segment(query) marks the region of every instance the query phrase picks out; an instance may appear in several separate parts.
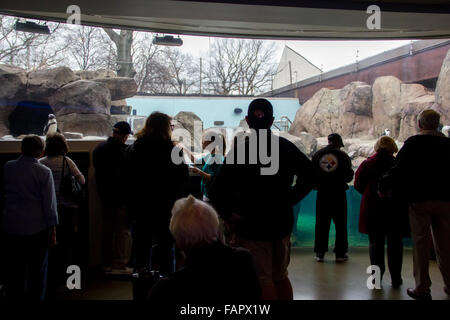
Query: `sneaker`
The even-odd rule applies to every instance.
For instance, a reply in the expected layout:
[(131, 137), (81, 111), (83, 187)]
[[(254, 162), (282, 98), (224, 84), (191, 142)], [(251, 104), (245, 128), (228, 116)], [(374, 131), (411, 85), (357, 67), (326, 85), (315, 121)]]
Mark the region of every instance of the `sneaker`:
[(420, 294), (422, 293), (417, 292), (417, 290), (412, 288), (408, 288), (407, 290), (407, 294), (414, 299), (419, 300), (432, 300), (432, 297), (430, 293)]
[(324, 262), (324, 254), (322, 253), (316, 253), (315, 260), (318, 262)]
[(336, 257), (335, 261), (338, 262), (344, 262), (348, 260), (348, 256), (346, 254), (341, 256), (336, 256)]

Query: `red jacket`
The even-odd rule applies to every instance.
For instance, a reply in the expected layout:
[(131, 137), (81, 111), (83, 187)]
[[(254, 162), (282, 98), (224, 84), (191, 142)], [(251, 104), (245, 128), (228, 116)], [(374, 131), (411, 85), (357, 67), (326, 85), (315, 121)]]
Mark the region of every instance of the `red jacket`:
[(407, 219), (405, 222), (405, 207), (393, 199), (380, 198), (378, 194), (378, 183), (380, 179), (392, 166), (394, 162), (394, 157), (388, 153), (382, 152), (378, 152), (363, 162), (356, 171), (354, 185), (355, 189), (363, 195), (360, 208), (359, 232), (367, 234), (370, 232), (383, 231), (397, 231), (403, 234), (407, 233)]

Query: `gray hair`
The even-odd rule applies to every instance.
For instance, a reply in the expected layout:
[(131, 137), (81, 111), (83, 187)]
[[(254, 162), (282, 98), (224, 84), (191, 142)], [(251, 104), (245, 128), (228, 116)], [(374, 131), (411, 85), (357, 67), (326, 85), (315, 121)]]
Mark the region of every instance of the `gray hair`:
[(418, 123), (420, 128), (424, 130), (437, 130), (439, 126), (440, 120), (440, 114), (437, 112), (431, 109), (427, 109), (425, 110), (424, 110), (418, 115), (417, 120)]
[(190, 194), (188, 197), (177, 200), (174, 205), (172, 211), (172, 216), (169, 227), (178, 247), (184, 251), (189, 250), (198, 245), (210, 243), (218, 239), (219, 231), (219, 221), (217, 213), (211, 206), (204, 202), (197, 199)]

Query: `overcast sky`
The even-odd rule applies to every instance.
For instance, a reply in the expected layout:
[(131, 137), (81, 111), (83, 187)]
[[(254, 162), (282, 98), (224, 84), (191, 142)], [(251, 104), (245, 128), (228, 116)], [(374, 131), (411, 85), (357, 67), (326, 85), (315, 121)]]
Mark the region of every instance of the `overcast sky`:
[[(334, 69), (338, 67), (350, 64), (355, 62), (357, 50), (359, 50), (358, 56), (360, 60), (391, 49), (410, 43), (410, 40), (373, 41), (320, 41), (322, 40), (307, 41), (295, 40), (297, 41), (271, 40), (265, 40), (277, 42), (277, 55), (276, 60), (278, 63), (285, 45), (289, 46), (318, 67), (326, 71)], [(183, 43), (182, 50), (198, 57), (202, 56), (206, 57), (210, 41), (209, 37), (188, 36), (182, 35)]]

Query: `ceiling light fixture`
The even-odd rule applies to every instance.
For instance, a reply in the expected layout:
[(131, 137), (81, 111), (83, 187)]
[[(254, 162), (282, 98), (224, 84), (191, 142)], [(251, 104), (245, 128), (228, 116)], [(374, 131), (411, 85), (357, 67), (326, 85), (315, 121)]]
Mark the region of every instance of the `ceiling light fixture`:
[(174, 36), (168, 35), (164, 35), (166, 36), (155, 36), (153, 40), (153, 44), (157, 45), (172, 46), (179, 46), (183, 45), (183, 43), (182, 39), (178, 37), (176, 39)]
[(49, 26), (45, 25), (41, 25), (34, 22), (29, 21), (23, 22), (16, 21), (15, 25), (14, 27), (16, 31), (44, 34), (50, 34)]

